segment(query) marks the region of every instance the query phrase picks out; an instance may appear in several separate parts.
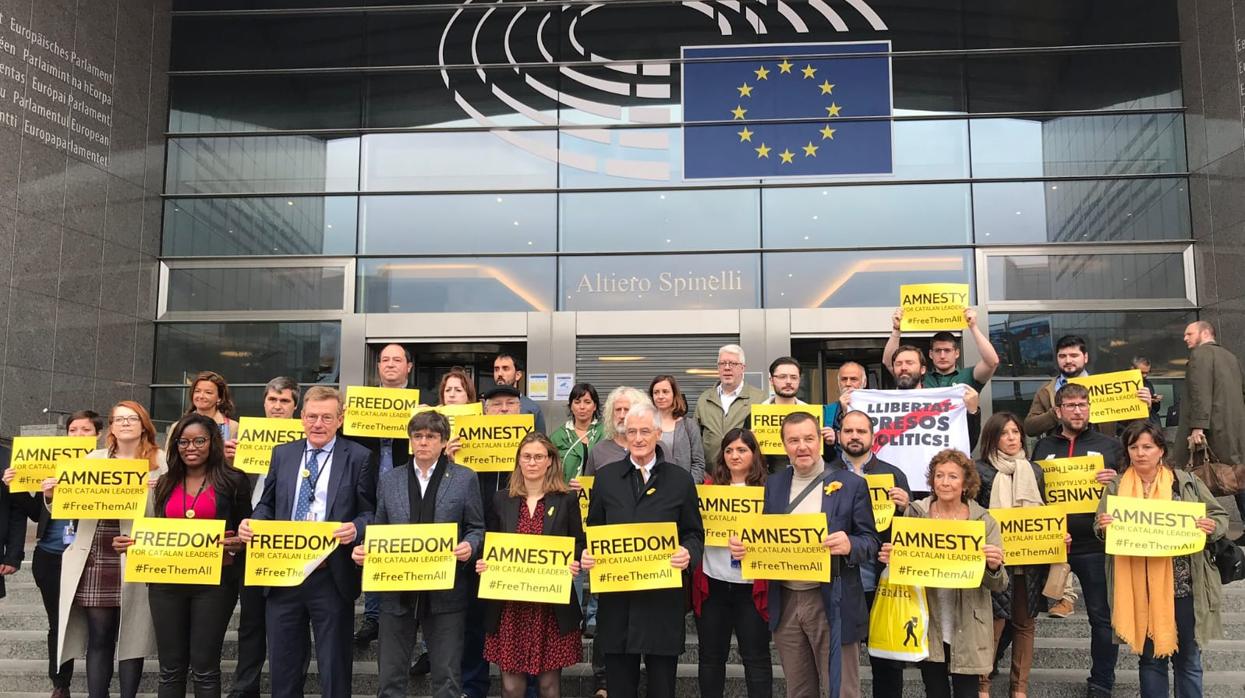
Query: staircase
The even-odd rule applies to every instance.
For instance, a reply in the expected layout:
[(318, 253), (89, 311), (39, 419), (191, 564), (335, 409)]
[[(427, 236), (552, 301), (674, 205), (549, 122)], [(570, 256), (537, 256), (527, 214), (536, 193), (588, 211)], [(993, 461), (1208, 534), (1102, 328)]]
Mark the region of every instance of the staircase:
[[(50, 695), (50, 684), (46, 676), (45, 639), (47, 621), (27, 563), (22, 570), (7, 579), (8, 597), (0, 601), (0, 698), (31, 698)], [(1029, 694), (1033, 698), (1084, 697), (1089, 664), (1088, 626), (1083, 606), (1078, 601), (1077, 612), (1068, 619), (1040, 618), (1037, 623), (1037, 644)], [(1245, 698), (1245, 582), (1224, 587), (1224, 638), (1203, 651), (1205, 696)], [(700, 695), (696, 680), (698, 648), (695, 626), (689, 616), (687, 644), (678, 669), (678, 693), (681, 698), (694, 698)], [(377, 685), (375, 643), (369, 648), (356, 650), (354, 693), (358, 696), (375, 696)], [(1138, 696), (1137, 658), (1122, 648), (1117, 671), (1116, 696)], [(591, 666), (583, 663), (563, 671), (563, 694), (571, 697), (592, 696)], [(223, 668), (226, 688), (230, 684), (236, 656), (236, 612), (225, 641)], [(726, 694), (732, 698), (747, 697), (738, 656), (732, 653)], [(904, 696), (917, 698), (925, 695), (918, 672), (911, 668), (906, 671)], [(157, 664), (154, 658), (146, 662), (141, 694), (155, 696)], [(73, 686), (74, 694), (85, 696), (84, 663), (78, 661)], [(1003, 658), (1003, 670), (994, 683), (994, 696), (1006, 696), (1006, 669), (1009, 659)], [(784, 695), (785, 687), (782, 670), (774, 653), (775, 696)], [(411, 695), (427, 697), (431, 693), (425, 679), (412, 679)], [(871, 695), (868, 659), (863, 656), (861, 675), (865, 697)], [(306, 687), (308, 694), (320, 693), (314, 661)], [(500, 695), (499, 682), (495, 675), (490, 695)], [(584, 658), (589, 657), (589, 641), (585, 641)]]

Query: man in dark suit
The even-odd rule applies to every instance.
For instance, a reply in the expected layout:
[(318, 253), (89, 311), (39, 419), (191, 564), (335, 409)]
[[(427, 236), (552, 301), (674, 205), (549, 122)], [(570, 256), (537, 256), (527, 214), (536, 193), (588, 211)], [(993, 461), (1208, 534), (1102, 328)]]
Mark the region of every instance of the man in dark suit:
[[(633, 405), (624, 422), (629, 457), (597, 470), (587, 521), (588, 526), (656, 522), (676, 522), (680, 546), (670, 560), (671, 567), (685, 571), (701, 563), (704, 535), (695, 485), (687, 469), (659, 460), (657, 448), (662, 432), (661, 417), (650, 403)], [(649, 698), (669, 698), (674, 697), (677, 661), (684, 648), (685, 612), (683, 588), (606, 593), (599, 600), (597, 641), (605, 657), (607, 690), (611, 698), (635, 698), (639, 684), (641, 656), (646, 664)], [(586, 551), (582, 557), (583, 568), (590, 570), (596, 563)]]
[[(300, 586), (268, 590), (266, 617), (273, 698), (302, 698), (307, 654), (306, 629), (309, 622), (315, 641), (322, 695), (328, 698), (347, 698), (351, 695), (353, 606), (362, 586), (359, 568), (351, 561), (349, 545), (362, 536), (373, 517), (376, 488), (375, 463), (368, 449), (336, 435), (343, 417), (341, 393), (331, 387), (315, 386), (306, 392), (301, 418), (307, 438), (274, 448), (270, 468), (253, 518), (260, 520), (320, 521), (343, 522), (333, 533), (340, 545)], [(239, 534), (248, 544), (253, 536), (249, 519), (239, 523)]]
[[(422, 627), (430, 656), (431, 688), (434, 698), (459, 698), (462, 690), (460, 669), (468, 604), (472, 594), (474, 571), (465, 566), (483, 545), (484, 519), (476, 474), (470, 469), (454, 464), (442, 452), (449, 437), (449, 423), (442, 414), (428, 410), (414, 415), (408, 424), (412, 461), (381, 476), (375, 524), (456, 523), (459, 542), (453, 552), (459, 563), (453, 588), (441, 592), (380, 592), (378, 660), (380, 698), (404, 698), (407, 694), (411, 658), (418, 628)], [(354, 562), (364, 564), (366, 546), (358, 545), (353, 552)]]
[[(822, 542), (832, 556), (832, 582), (772, 582), (769, 587), (770, 625), (787, 681), (787, 695), (796, 698), (859, 696), (859, 682), (849, 686), (842, 675), (843, 648), (858, 652), (859, 642), (867, 635), (868, 619), (859, 568), (873, 560), (880, 546), (865, 480), (849, 472), (827, 468), (821, 455), (822, 440), (816, 419), (806, 413), (794, 413), (785, 418), (780, 431), (791, 467), (770, 476), (765, 485), (764, 514), (825, 513), (828, 533)], [(746, 547), (735, 537), (729, 542), (733, 557), (740, 560), (746, 553)]]

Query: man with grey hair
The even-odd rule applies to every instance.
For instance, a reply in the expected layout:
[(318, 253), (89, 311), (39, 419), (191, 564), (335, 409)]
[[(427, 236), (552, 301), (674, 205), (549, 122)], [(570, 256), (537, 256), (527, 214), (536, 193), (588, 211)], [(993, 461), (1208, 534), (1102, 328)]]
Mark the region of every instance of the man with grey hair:
[(602, 410), (602, 417), (604, 424), (601, 438), (589, 452), (581, 474), (592, 475), (605, 465), (624, 459), (628, 450), (628, 444), (625, 433), (624, 420), (633, 407), (645, 404), (652, 406), (649, 397), (639, 389), (629, 386), (619, 386), (610, 392), (605, 401)]
[[(657, 448), (662, 432), (660, 413), (649, 403), (633, 404), (624, 420), (628, 457), (597, 470), (587, 520), (588, 526), (666, 522), (677, 524), (679, 546), (669, 560), (672, 567), (682, 571), (693, 569), (701, 562), (704, 536), (696, 488), (689, 471), (659, 458)], [(639, 684), (641, 656), (647, 669), (647, 695), (651, 698), (672, 698), (675, 694), (677, 661), (684, 648), (685, 632), (683, 588), (622, 592), (600, 595), (596, 640), (604, 656), (608, 695), (636, 696)], [(584, 569), (591, 570), (596, 562), (586, 549), (581, 560)]]
[[(1197, 321), (1186, 326), (1184, 340), (1190, 352), (1179, 410), (1179, 430), (1172, 448), (1170, 463), (1174, 467), (1182, 467), (1187, 463), (1192, 449), (1206, 446), (1219, 462), (1237, 464), (1245, 462), (1245, 404), (1241, 363), (1236, 356), (1217, 343), (1214, 325), (1205, 321)], [(1238, 493), (1235, 497), (1238, 508), (1245, 518), (1245, 493)]]
[(744, 350), (738, 345), (732, 344), (721, 347), (718, 352), (717, 367), (719, 383), (700, 394), (695, 407), (695, 419), (700, 425), (707, 468), (717, 463), (721, 449), (721, 441), (727, 432), (735, 428), (743, 428), (753, 405), (763, 402), (767, 397), (764, 391), (744, 383), (746, 360)]
[[(260, 694), (260, 680), (263, 666), (267, 652), (265, 614), (265, 588), (257, 586), (243, 586), (240, 591), (240, 616), (238, 628), (238, 660), (234, 679), (229, 698), (258, 698)], [(300, 397), (299, 383), (291, 377), (281, 376), (272, 379), (265, 385), (264, 402), (265, 418), (282, 419), (295, 419)], [(264, 487), (265, 475), (249, 476), (253, 481), (252, 507), (257, 504)], [(225, 442), (226, 457), (232, 461), (236, 450), (237, 441), (235, 437)]]

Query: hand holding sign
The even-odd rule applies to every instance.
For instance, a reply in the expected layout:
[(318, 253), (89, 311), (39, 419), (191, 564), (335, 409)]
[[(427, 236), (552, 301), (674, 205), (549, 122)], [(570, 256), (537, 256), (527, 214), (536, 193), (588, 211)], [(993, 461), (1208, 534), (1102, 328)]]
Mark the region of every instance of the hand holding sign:
[(967, 317), (966, 310), (968, 306), (969, 288), (967, 284), (906, 284), (900, 286), (901, 304), (897, 315), (900, 320), (900, 331), (926, 331), (963, 330), (967, 325)]

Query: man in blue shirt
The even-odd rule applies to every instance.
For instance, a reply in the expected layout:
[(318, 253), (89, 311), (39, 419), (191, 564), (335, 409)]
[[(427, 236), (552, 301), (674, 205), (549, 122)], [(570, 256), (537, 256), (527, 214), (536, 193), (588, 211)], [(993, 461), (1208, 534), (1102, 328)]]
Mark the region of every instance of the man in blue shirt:
[(525, 375), (524, 366), (521, 359), (510, 354), (502, 352), (495, 359), (493, 365), (493, 375), (494, 383), (498, 386), (505, 386), (513, 388), (520, 393), (520, 414), (534, 414), (536, 432), (547, 433), (544, 419), (540, 406), (534, 401), (522, 394), (522, 381)]

